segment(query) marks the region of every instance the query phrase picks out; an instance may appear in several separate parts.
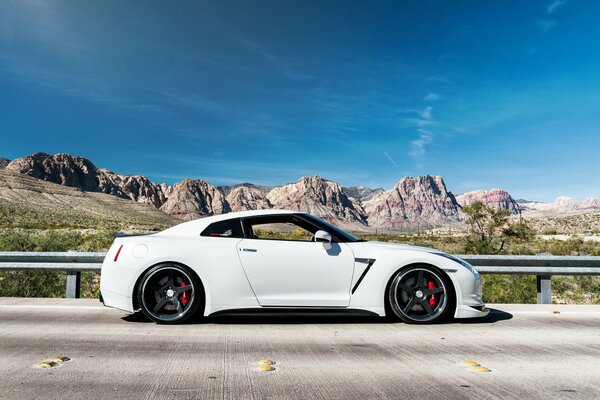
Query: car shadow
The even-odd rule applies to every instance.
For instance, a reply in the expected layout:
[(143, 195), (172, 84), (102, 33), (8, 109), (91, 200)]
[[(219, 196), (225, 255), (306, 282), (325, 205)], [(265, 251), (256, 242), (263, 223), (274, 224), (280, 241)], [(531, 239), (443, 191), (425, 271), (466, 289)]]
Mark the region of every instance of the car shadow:
[(490, 309), (490, 313), (486, 317), (482, 318), (462, 319), (458, 319), (454, 320), (454, 323), (465, 324), (485, 324), (494, 323), (500, 321), (509, 320), (513, 318), (513, 315), (507, 312), (501, 310), (495, 309)]
[[(402, 323), (398, 321), (361, 310), (287, 310), (252, 309), (250, 310), (237, 310), (220, 312), (207, 317), (196, 316), (185, 322), (185, 324), (237, 324), (248, 325), (271, 324), (291, 325), (314, 324), (379, 324)], [(483, 318), (469, 319), (452, 319), (442, 324), (488, 324), (511, 319), (512, 314), (496, 309), (491, 309), (489, 315)], [(152, 323), (139, 311), (120, 318), (124, 321), (138, 323)]]

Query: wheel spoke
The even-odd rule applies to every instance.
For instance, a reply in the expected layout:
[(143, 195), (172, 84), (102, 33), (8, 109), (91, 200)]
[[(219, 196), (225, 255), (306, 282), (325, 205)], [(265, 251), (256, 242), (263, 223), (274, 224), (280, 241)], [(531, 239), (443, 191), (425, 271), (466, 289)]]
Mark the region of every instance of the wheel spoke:
[(173, 289), (177, 294), (181, 294), (187, 291), (193, 290), (191, 285), (188, 286), (180, 287), (174, 287)]
[(423, 307), (427, 312), (429, 315), (433, 315), (433, 311), (430, 306), (428, 300), (424, 299), (426, 300), (422, 300), (421, 303)]
[(415, 287), (422, 287), (423, 284), (424, 286), (424, 274), (422, 270), (419, 270), (419, 272), (416, 283)]
[(182, 313), (183, 312), (183, 308), (182, 307), (181, 302), (175, 299), (172, 303), (175, 305), (178, 313)]
[(398, 283), (397, 288), (398, 288), (402, 290), (407, 293), (411, 293), (412, 291), (410, 287), (409, 286), (402, 283)]
[(417, 299), (414, 297), (413, 297), (404, 308), (403, 311), (405, 314), (409, 314), (408, 313), (417, 302)]
[(154, 310), (153, 310), (155, 313), (162, 309), (166, 304), (168, 302), (166, 298), (164, 297), (162, 297), (154, 308)]
[(444, 288), (443, 287), (439, 287), (437, 288), (429, 289), (425, 291), (426, 296), (429, 296), (435, 294), (444, 292)]

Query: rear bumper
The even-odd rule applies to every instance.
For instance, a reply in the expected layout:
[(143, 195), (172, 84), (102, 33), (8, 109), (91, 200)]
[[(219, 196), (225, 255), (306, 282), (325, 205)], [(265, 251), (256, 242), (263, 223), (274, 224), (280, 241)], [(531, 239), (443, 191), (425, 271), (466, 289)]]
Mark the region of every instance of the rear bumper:
[(105, 306), (122, 310), (130, 312), (134, 312), (133, 306), (133, 302), (131, 297), (126, 296), (103, 289), (101, 296), (101, 300)]

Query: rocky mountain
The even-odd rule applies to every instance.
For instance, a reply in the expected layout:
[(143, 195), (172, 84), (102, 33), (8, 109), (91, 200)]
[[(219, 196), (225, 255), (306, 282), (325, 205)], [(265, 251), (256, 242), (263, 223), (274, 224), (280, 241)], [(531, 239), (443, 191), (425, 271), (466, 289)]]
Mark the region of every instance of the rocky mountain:
[(515, 200), (510, 195), (507, 191), (495, 188), (497, 189), (485, 190), (478, 190), (464, 193), (464, 194), (455, 196), (457, 201), (461, 206), (469, 205), (475, 202), (480, 202), (484, 204), (508, 210), (513, 214), (519, 214), (520, 207)]
[(373, 189), (362, 186), (358, 186), (354, 187), (343, 187), (343, 191), (349, 196), (361, 202), (368, 200), (374, 196), (383, 192), (385, 190), (382, 188)]
[(173, 216), (186, 220), (190, 220), (206, 216), (230, 212), (231, 209), (223, 193), (215, 187), (200, 179), (187, 179), (178, 183), (168, 189), (166, 193), (167, 201), (161, 206), (161, 210)]
[(282, 209), (288, 209), (306, 212), (313, 214), (330, 221), (344, 224), (345, 225), (351, 224), (366, 225), (366, 217), (364, 211), (359, 203), (353, 202), (347, 195), (338, 183), (326, 180), (318, 176), (302, 177), (297, 182), (273, 188), (268, 194), (267, 198), (274, 207)]
[(259, 187), (249, 184), (233, 186), (228, 193), (226, 199), (232, 211), (242, 211), (274, 208), (269, 200), (264, 190)]
[(159, 208), (166, 202), (165, 191), (169, 189), (166, 185), (162, 186), (152, 182), (146, 177), (139, 175), (122, 175), (114, 173), (105, 169), (96, 169), (96, 177), (98, 185), (98, 191), (109, 194), (125, 198), (129, 198), (137, 202), (153, 205), (154, 207)]
[(66, 186), (75, 187), (87, 191), (98, 191), (98, 183), (96, 179), (96, 168), (90, 161), (84, 158), (63, 154), (50, 155), (45, 153), (35, 153), (35, 154), (13, 160), (4, 168), (8, 171), (28, 175), (40, 179)]
[[(233, 211), (274, 208), (296, 210), (313, 214), (346, 228), (359, 230), (374, 227), (396, 228), (400, 227), (437, 226), (457, 223), (461, 220), (460, 203), (467, 204), (477, 200), (509, 209), (514, 212), (518, 206), (506, 191), (498, 190), (469, 192), (456, 198), (446, 187), (440, 176), (405, 177), (389, 190), (368, 188), (361, 186), (344, 188), (337, 183), (316, 176), (300, 178), (297, 182), (275, 187), (258, 186), (250, 184), (215, 187), (200, 179), (187, 179), (170, 187), (165, 184), (158, 184), (141, 175), (122, 175), (97, 167), (87, 159), (66, 154), (51, 155), (44, 153), (36, 154), (11, 161), (6, 168), (8, 172), (23, 174), (60, 185), (77, 188), (87, 192), (97, 192), (150, 205), (171, 215), (186, 220)], [(595, 206), (590, 203), (587, 207)]]
[(369, 226), (380, 226), (400, 228), (406, 226), (430, 226), (445, 225), (461, 221), (460, 207), (452, 193), (448, 191), (444, 182), (440, 176), (430, 176), (413, 177), (406, 177), (401, 180), (391, 189), (376, 195), (363, 203), (365, 211), (368, 217)]
[(89, 228), (94, 229), (100, 228), (135, 231), (162, 230), (181, 222), (181, 221), (149, 205), (102, 193), (84, 191), (80, 189), (54, 183), (24, 175), (0, 169), (0, 224), (5, 227), (13, 226), (45, 229), (49, 226), (83, 229)]
[(4, 169), (10, 162), (11, 161), (5, 158), (1, 157), (0, 158), (0, 169)]
[(226, 197), (235, 189), (239, 187), (248, 187), (259, 190), (260, 191), (266, 195), (269, 191), (273, 189), (273, 186), (269, 186), (257, 185), (250, 183), (241, 183), (231, 186), (232, 185), (227, 185), (217, 186), (217, 189), (221, 191)]
[(534, 202), (520, 203), (520, 206), (526, 214), (535, 215), (535, 214), (562, 215), (574, 214), (578, 213), (596, 211), (600, 210), (600, 199), (596, 198), (590, 198), (579, 201), (565, 196), (559, 196), (552, 203)]
[(90, 161), (85, 158), (64, 154), (51, 155), (44, 153), (37, 153), (33, 155), (13, 160), (6, 167), (7, 171), (23, 174), (47, 181), (91, 192), (101, 192), (132, 200), (159, 208), (165, 201), (164, 188), (139, 175), (123, 176), (104, 169), (99, 169)]

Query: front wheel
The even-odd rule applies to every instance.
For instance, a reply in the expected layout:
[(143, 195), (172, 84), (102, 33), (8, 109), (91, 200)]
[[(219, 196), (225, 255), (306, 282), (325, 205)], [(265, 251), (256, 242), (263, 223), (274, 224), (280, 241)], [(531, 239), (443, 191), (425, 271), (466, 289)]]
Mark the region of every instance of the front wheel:
[(399, 271), (394, 277), (388, 289), (388, 299), (390, 307), (396, 316), (408, 323), (429, 323), (438, 322), (446, 318), (452, 310), (452, 285), (447, 277), (435, 269), (425, 265), (418, 265)]
[(202, 294), (198, 283), (191, 273), (184, 268), (176, 264), (160, 264), (146, 272), (140, 282), (138, 290), (138, 303), (142, 311), (149, 319), (161, 323), (177, 323), (182, 322), (191, 317), (199, 307)]

